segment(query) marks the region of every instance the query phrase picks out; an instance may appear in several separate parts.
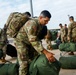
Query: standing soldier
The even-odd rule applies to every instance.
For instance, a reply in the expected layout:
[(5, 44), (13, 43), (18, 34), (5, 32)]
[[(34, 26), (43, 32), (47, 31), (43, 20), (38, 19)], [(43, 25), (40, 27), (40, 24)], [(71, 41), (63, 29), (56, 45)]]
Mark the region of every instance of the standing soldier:
[(7, 43), (8, 42), (6, 33), (6, 29), (7, 31), (6, 24), (3, 29), (0, 29), (0, 50), (3, 50), (3, 54), (2, 61), (5, 62), (7, 61), (5, 59), (6, 55)]
[(39, 34), (38, 34), (41, 30), (43, 27), (44, 26), (47, 24), (51, 17), (51, 13), (50, 15), (49, 11), (45, 10), (43, 11), (42, 11), (38, 19), (32, 19), (26, 22), (24, 26), (20, 29), (17, 35), (15, 41), (16, 39), (16, 47), (18, 55), (18, 59), (20, 67), (19, 68), (19, 75), (27, 75), (28, 69), (28, 65), (30, 60), (31, 60), (37, 55), (42, 53), (45, 54), (45, 55), (49, 62), (50, 60), (51, 62), (55, 61), (55, 59), (53, 55), (53, 53), (48, 52), (42, 45), (42, 44), (38, 37)]
[(60, 33), (61, 41), (63, 44), (64, 40), (64, 32), (65, 32), (64, 28), (61, 23), (59, 24), (60, 28)]
[(64, 42), (67, 42), (67, 37), (68, 31), (67, 24), (65, 24), (64, 27)]
[[(68, 38), (67, 36), (68, 41), (72, 41), (72, 42), (76, 43), (76, 22), (74, 21), (74, 17), (72, 16), (69, 17), (70, 24), (68, 26)], [(73, 55), (75, 54), (72, 52), (68, 54)]]

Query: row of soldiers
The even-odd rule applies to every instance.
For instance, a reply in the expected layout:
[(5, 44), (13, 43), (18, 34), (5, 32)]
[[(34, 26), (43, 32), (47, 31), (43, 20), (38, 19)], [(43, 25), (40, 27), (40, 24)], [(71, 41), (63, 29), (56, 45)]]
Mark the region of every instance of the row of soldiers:
[(66, 24), (63, 26), (60, 22), (59, 27), (60, 25), (60, 31), (58, 35), (58, 37), (60, 37), (62, 43), (65, 42), (67, 42), (67, 37), (68, 31), (67, 24)]
[[(61, 41), (62, 43), (67, 42), (72, 42), (76, 43), (76, 21), (75, 23), (74, 18), (75, 17), (71, 16), (69, 18), (70, 23), (69, 23), (68, 27), (67, 27), (66, 23), (64, 27), (61, 23), (59, 24), (60, 28), (60, 33)], [(74, 53), (72, 52), (68, 54), (74, 55)]]

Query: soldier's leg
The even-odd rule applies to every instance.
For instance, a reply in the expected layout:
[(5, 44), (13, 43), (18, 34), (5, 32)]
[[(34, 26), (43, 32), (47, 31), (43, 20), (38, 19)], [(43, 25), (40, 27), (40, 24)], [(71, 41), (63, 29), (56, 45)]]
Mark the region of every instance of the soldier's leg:
[(6, 62), (5, 58), (6, 56), (6, 52), (7, 46), (8, 45), (4, 44), (1, 46), (2, 52), (3, 50), (3, 55), (1, 59), (2, 62)]
[[(73, 39), (73, 41), (71, 42), (76, 43), (76, 37), (72, 37)], [(70, 52), (69, 55), (74, 55), (74, 52)]]
[(61, 42), (64, 43), (63, 35), (61, 35)]
[(6, 46), (5, 44), (2, 50), (3, 50), (3, 59), (5, 59), (6, 55), (7, 44)]
[(19, 67), (19, 75), (27, 75), (28, 69), (28, 54), (27, 50), (28, 52), (26, 45), (22, 44), (24, 43), (17, 42), (16, 45), (16, 47), (18, 55)]
[(67, 42), (67, 37), (64, 37), (64, 42)]

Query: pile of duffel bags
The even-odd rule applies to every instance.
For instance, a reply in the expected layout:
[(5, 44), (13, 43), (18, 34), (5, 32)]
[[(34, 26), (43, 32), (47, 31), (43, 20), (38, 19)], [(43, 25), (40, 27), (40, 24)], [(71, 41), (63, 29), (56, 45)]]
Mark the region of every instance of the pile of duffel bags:
[[(61, 65), (57, 59), (56, 61), (51, 63), (52, 62), (49, 62), (44, 54), (41, 55), (37, 56), (31, 63), (29, 67), (29, 75), (59, 75), (59, 73)], [(18, 72), (19, 67), (18, 63), (13, 63), (7, 62), (9, 63), (0, 64), (0, 75), (19, 75)]]
[[(59, 60), (61, 64), (61, 68), (66, 69), (76, 69), (76, 55), (71, 55), (67, 54), (69, 55), (64, 54), (66, 55), (61, 55), (59, 59)], [(59, 48), (61, 52), (75, 52), (76, 50), (76, 43), (68, 42), (70, 43), (63, 43), (59, 45)]]
[(51, 63), (52, 62), (49, 62), (44, 54), (37, 56), (32, 62), (29, 68), (29, 75), (59, 75), (59, 73), (61, 65), (59, 61), (57, 59), (56, 61)]
[(76, 69), (76, 56), (74, 55), (70, 55), (66, 56), (61, 56), (59, 59), (59, 60), (61, 64), (61, 68), (66, 69)]
[(70, 51), (75, 52), (76, 50), (76, 43), (70, 42), (66, 42), (68, 43), (61, 43), (59, 46), (59, 50), (61, 51), (72, 52)]

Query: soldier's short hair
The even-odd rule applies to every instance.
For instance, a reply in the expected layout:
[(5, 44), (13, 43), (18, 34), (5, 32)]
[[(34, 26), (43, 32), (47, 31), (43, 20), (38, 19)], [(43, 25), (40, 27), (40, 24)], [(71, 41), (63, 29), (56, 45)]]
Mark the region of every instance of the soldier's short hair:
[(45, 10), (43, 10), (40, 14), (40, 16), (51, 18), (51, 13), (49, 11)]
[(60, 23), (59, 26), (62, 26), (62, 23)]
[(64, 25), (67, 26), (67, 24)]
[(72, 18), (70, 19), (74, 20), (74, 17), (72, 16), (70, 16), (69, 19)]

